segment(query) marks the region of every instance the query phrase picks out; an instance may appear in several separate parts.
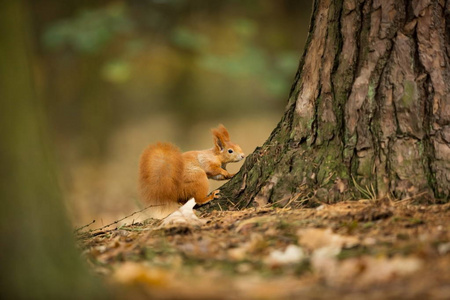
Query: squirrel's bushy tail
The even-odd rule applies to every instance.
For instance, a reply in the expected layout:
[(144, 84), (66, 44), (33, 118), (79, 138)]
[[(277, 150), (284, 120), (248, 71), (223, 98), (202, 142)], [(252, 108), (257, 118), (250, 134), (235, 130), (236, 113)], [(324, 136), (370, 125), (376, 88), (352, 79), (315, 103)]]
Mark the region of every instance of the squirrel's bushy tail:
[(154, 205), (154, 207), (150, 207), (147, 211), (148, 216), (159, 219), (164, 217), (178, 209), (178, 202), (180, 187), (181, 188), (184, 169), (184, 164), (181, 151), (175, 146), (169, 143), (156, 143), (158, 144), (148, 146), (142, 155), (140, 161), (139, 184), (139, 188), (142, 199), (146, 205)]

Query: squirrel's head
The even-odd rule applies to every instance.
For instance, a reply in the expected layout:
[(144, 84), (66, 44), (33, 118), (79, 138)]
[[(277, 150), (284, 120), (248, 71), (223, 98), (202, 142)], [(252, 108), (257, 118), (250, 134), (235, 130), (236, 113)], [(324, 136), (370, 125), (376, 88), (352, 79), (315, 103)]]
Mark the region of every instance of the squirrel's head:
[(214, 150), (216, 154), (220, 157), (222, 163), (226, 164), (232, 162), (237, 162), (243, 159), (245, 156), (239, 145), (232, 143), (230, 140), (229, 134), (226, 128), (221, 124), (217, 127), (219, 128), (212, 129), (212, 133), (214, 138), (214, 143), (215, 147)]

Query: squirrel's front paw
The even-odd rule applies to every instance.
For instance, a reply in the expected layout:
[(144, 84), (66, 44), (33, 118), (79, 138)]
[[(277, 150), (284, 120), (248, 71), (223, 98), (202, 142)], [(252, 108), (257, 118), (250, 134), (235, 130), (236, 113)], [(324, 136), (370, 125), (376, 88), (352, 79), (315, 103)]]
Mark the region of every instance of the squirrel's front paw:
[(220, 197), (219, 192), (220, 194), (220, 190), (216, 190), (212, 192), (213, 196), (213, 199), (219, 199)]

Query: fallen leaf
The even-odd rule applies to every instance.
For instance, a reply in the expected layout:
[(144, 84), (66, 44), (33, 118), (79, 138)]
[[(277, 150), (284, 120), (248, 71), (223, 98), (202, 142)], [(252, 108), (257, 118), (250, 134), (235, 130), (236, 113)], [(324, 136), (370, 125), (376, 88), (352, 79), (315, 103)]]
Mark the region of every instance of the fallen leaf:
[(284, 251), (276, 250), (272, 251), (269, 255), (268, 260), (267, 258), (267, 263), (273, 266), (276, 265), (283, 265), (295, 263), (302, 261), (306, 256), (302, 248), (295, 245), (288, 245)]
[(323, 247), (316, 250), (312, 253), (310, 261), (313, 270), (318, 274), (325, 277), (328, 274), (337, 274), (338, 264), (338, 260), (337, 262), (336, 256), (340, 253), (341, 249), (340, 247), (329, 246), (327, 247)]
[(150, 268), (143, 265), (143, 264), (132, 262), (126, 262), (117, 268), (113, 274), (112, 278), (116, 281), (123, 284), (134, 284), (141, 283), (149, 285), (156, 287), (163, 287), (167, 286), (170, 282), (168, 273), (161, 269)]
[(242, 260), (246, 257), (247, 253), (247, 251), (246, 247), (239, 247), (237, 248), (232, 248), (227, 251), (228, 257), (233, 261), (238, 261)]
[(188, 201), (176, 211), (171, 214), (164, 219), (161, 226), (166, 226), (172, 224), (176, 224), (201, 225), (206, 224), (206, 221), (198, 218), (194, 213), (193, 209), (196, 204), (194, 197)]
[(438, 247), (438, 251), (440, 255), (444, 255), (450, 252), (450, 242), (448, 243), (444, 243), (439, 245)]
[(368, 256), (363, 257), (347, 259), (342, 261), (330, 257), (319, 260), (318, 258), (310, 260), (313, 270), (323, 277), (329, 285), (335, 286), (339, 286), (352, 283), (361, 287), (388, 282), (396, 278), (405, 276), (421, 270), (423, 263), (420, 259), (413, 257), (398, 257), (390, 258), (382, 257), (376, 258)]
[(338, 249), (346, 248), (350, 248), (355, 246), (360, 243), (358, 238), (350, 236), (344, 236), (335, 234), (329, 229), (308, 228), (306, 229), (301, 229), (297, 231), (297, 235), (299, 238), (299, 244), (300, 244), (311, 250), (314, 250), (325, 247), (340, 248)]
[(269, 222), (269, 221), (274, 220), (274, 217), (270, 217), (264, 216), (262, 217), (256, 217), (245, 220), (239, 223), (236, 229), (236, 232), (240, 232), (244, 228), (247, 226), (253, 226), (253, 224), (257, 224)]

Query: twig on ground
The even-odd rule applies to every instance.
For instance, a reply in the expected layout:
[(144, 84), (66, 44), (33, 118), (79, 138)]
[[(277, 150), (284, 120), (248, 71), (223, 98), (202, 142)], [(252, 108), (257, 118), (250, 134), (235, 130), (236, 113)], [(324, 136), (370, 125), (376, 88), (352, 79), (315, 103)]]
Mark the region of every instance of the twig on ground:
[(93, 224), (94, 222), (95, 224), (95, 218), (93, 221), (89, 223), (78, 228), (74, 229), (74, 233), (76, 233), (81, 230)]
[[(90, 230), (91, 232), (94, 231), (99, 231), (103, 229), (119, 223), (120, 222), (136, 214), (144, 211), (151, 207), (155, 207), (160, 205), (150, 205), (138, 211), (136, 211), (126, 216), (121, 219), (115, 221), (111, 223), (106, 225), (99, 228)], [(85, 225), (80, 228), (79, 228), (74, 232), (78, 232), (79, 230), (88, 226), (95, 222), (95, 220), (89, 224)]]
[(403, 203), (411, 200), (415, 200), (414, 199), (424, 195), (428, 193), (427, 191), (420, 193), (407, 198), (396, 201), (394, 201), (394, 203), (399, 204), (399, 203)]

